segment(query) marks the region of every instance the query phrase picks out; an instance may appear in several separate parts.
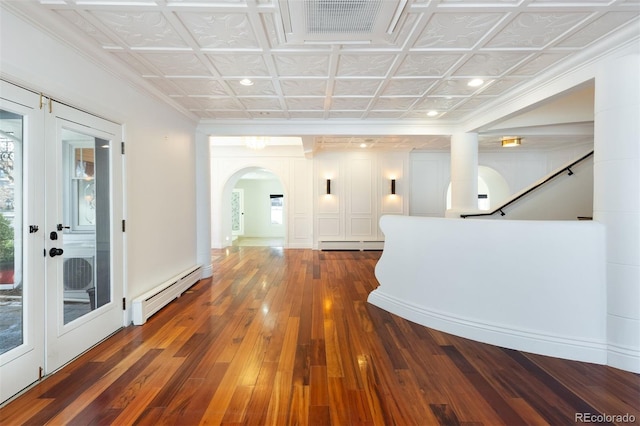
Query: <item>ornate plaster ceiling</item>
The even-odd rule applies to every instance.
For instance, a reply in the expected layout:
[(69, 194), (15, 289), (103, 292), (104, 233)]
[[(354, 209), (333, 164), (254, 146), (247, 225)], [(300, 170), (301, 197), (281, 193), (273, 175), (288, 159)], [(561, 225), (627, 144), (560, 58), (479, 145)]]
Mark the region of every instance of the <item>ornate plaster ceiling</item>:
[[(123, 1), (107, 0), (41, 0), (37, 7), (45, 9), (62, 25), (72, 28), (80, 37), (90, 40), (92, 47), (114, 58), (178, 110), (208, 124), (231, 120), (268, 121), (272, 120), (329, 122), (336, 120), (442, 123), (459, 123), (475, 112), (621, 29), (639, 24), (640, 1), (634, 0), (330, 0), (153, 0)], [(377, 144), (448, 147), (448, 139), (398, 137), (391, 139), (375, 138)], [(318, 146), (360, 144), (362, 138), (324, 136), (315, 139)], [(375, 12), (358, 10), (372, 2), (379, 3)], [(485, 83), (471, 88), (467, 82), (478, 77)], [(253, 85), (241, 85), (242, 79), (250, 79)]]

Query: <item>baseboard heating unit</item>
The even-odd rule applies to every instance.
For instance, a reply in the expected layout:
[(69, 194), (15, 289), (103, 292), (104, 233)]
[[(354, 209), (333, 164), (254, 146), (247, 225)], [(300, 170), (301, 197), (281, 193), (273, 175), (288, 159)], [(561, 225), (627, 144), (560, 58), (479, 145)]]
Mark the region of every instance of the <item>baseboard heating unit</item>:
[(200, 280), (202, 273), (200, 264), (185, 271), (178, 275), (168, 280), (151, 290), (135, 298), (132, 302), (133, 325), (143, 325), (147, 320), (150, 317), (169, 303), (180, 296), (185, 291)]

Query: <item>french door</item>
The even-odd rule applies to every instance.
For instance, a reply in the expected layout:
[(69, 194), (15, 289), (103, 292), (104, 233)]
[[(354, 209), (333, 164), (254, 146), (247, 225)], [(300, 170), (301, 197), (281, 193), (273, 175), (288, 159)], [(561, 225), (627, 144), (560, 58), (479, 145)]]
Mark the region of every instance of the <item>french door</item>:
[(44, 125), (42, 113), (38, 107), (39, 100), (36, 95), (0, 81), (0, 172), (0, 267), (2, 271), (0, 281), (0, 403), (40, 377), (40, 367), (44, 365), (44, 307), (45, 293), (44, 278), (45, 260), (43, 253), (44, 193), (43, 178), (34, 171), (44, 171), (44, 154), (42, 150), (44, 135)]
[[(0, 264), (4, 247), (13, 242), (14, 274), (12, 283), (0, 285), (0, 403), (39, 378), (56, 370), (121, 327), (123, 323), (122, 230), (114, 225), (122, 220), (122, 158), (120, 152), (121, 126), (37, 95), (1, 81), (0, 129), (12, 152), (4, 163), (0, 145), (0, 212), (10, 231), (3, 234), (0, 217)], [(2, 211), (2, 197), (13, 200)]]

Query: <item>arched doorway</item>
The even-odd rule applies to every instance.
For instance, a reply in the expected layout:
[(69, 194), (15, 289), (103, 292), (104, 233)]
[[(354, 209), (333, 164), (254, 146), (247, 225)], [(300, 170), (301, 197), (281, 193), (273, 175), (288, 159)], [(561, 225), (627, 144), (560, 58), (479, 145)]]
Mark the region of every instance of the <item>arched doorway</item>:
[[(487, 211), (495, 209), (510, 196), (510, 192), (508, 184), (502, 175), (493, 168), (485, 166), (478, 166), (478, 210)], [(446, 208), (451, 209), (451, 183), (449, 183), (446, 198)]]
[(230, 236), (228, 245), (247, 246), (259, 246), (282, 247), (286, 246), (286, 217), (285, 188), (280, 178), (270, 170), (258, 167), (248, 167), (238, 171), (229, 178), (223, 194), (223, 225), (225, 234)]

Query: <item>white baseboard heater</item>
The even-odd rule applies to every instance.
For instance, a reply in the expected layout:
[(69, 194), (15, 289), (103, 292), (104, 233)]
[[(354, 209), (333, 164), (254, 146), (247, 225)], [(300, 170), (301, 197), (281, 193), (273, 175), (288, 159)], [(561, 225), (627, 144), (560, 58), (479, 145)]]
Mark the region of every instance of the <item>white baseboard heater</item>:
[(200, 280), (203, 268), (199, 265), (185, 271), (178, 275), (168, 280), (151, 290), (135, 298), (132, 302), (133, 325), (143, 325), (148, 318), (172, 301), (180, 296), (185, 291)]

